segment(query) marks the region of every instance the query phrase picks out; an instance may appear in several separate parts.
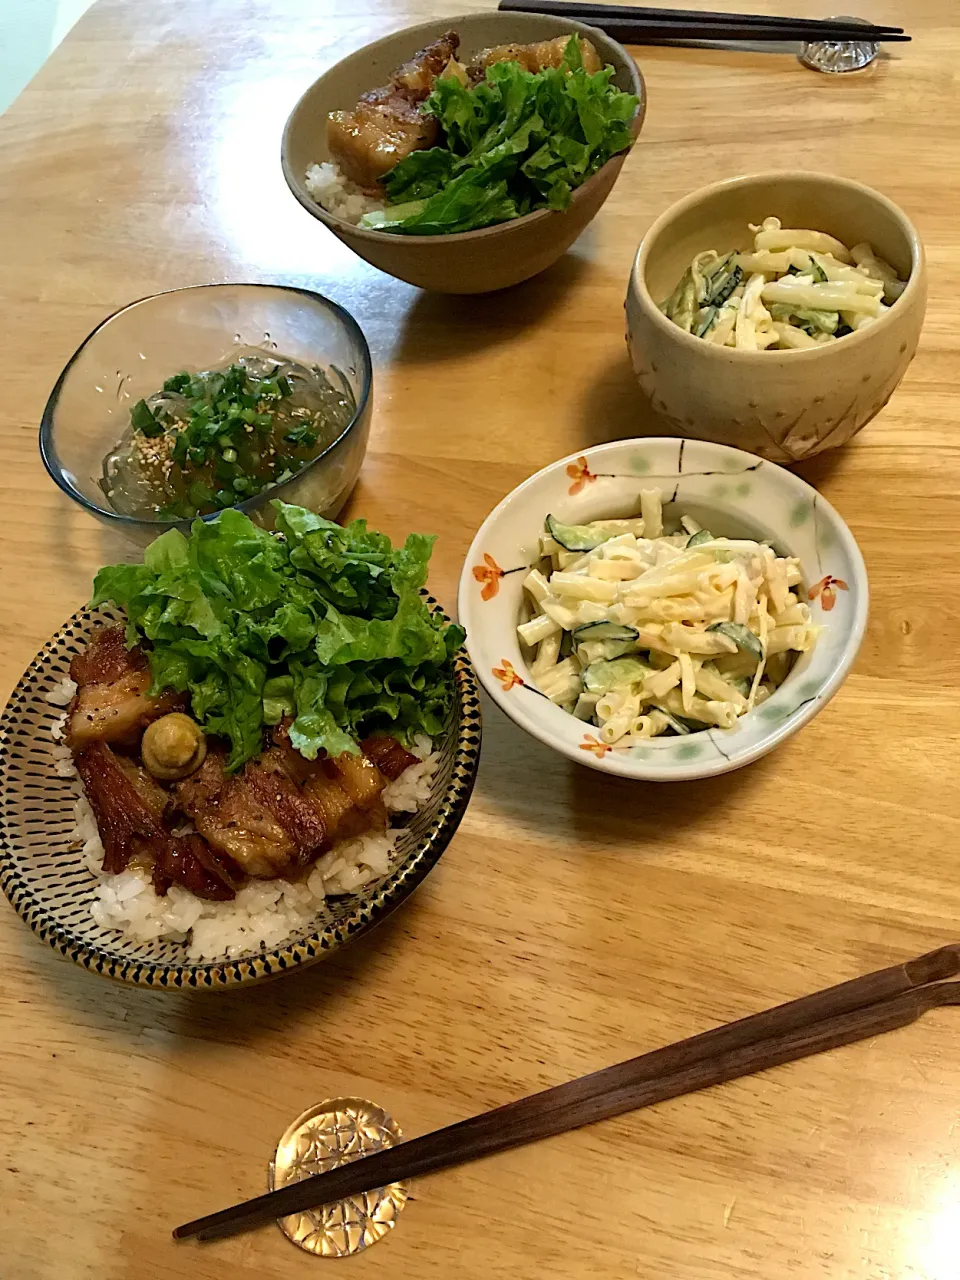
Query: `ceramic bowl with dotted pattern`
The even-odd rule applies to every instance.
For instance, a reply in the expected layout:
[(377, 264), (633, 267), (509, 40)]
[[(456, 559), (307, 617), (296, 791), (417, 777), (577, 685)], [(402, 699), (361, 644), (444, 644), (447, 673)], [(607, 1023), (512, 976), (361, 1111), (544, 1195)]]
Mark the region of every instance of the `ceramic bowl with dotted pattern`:
[[(867, 574), (858, 546), (844, 521), (818, 492), (784, 468), (737, 450), (709, 442), (645, 437), (606, 444), (566, 457), (538, 472), (509, 494), (484, 521), (468, 553), (459, 586), (459, 618), (467, 630), (467, 644), (480, 682), (503, 711), (523, 729), (572, 760), (604, 772), (651, 781), (688, 780), (720, 774), (754, 761), (795, 733), (827, 704), (851, 668), (864, 634), (868, 610)], [(711, 728), (681, 736), (663, 736), (640, 745), (610, 746), (597, 740), (597, 730), (553, 703), (539, 691), (517, 634), (527, 571), (539, 562), (539, 539), (548, 512), (567, 525), (638, 514), (641, 489), (657, 487), (663, 492), (665, 526), (675, 527), (681, 515), (690, 515), (716, 535), (767, 540), (779, 554), (799, 557), (802, 582), (797, 592), (810, 604), (813, 619), (822, 629), (813, 650), (801, 655), (774, 695), (727, 730)]]
[[(64, 710), (44, 698), (67, 675), (71, 658), (84, 647), (95, 625), (116, 618), (116, 611), (84, 609), (69, 620), (36, 657), (15, 688), (0, 721), (0, 885), (16, 911), (41, 938), (66, 957), (97, 973), (134, 985), (166, 989), (223, 989), (270, 979), (319, 960), (373, 926), (411, 894), (436, 863), (456, 831), (471, 795), (479, 761), (481, 722), (478, 690), (470, 664), (462, 652), (455, 660), (455, 700), (445, 739), (435, 744), (441, 756), (429, 800), (411, 820), (398, 841), (392, 867), (386, 876), (346, 897), (331, 898), (313, 922), (278, 945), (228, 960), (189, 961), (185, 945), (168, 939), (139, 943), (98, 925), (90, 914), (98, 883), (82, 864), (80, 846), (72, 837), (78, 780), (58, 776), (52, 753), (51, 727)], [(435, 600), (427, 596), (431, 610), (443, 614)]]

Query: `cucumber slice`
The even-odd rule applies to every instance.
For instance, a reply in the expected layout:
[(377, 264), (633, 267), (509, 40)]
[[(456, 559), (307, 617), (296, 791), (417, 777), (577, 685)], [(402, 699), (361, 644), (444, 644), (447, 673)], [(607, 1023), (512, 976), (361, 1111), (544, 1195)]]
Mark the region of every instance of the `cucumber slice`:
[(586, 552), (594, 549), (615, 535), (585, 526), (564, 524), (555, 518), (551, 513), (546, 516), (546, 528), (551, 537), (566, 550), (572, 552)]
[(701, 269), (703, 277), (709, 281), (723, 272), (730, 269), (732, 260), (737, 256), (735, 252), (731, 251), (730, 253), (718, 258)]
[(597, 662), (609, 661), (626, 656), (637, 656), (637, 641), (604, 641), (588, 642), (577, 647), (577, 655), (583, 669)]
[(563, 660), (570, 656), (573, 652), (574, 646), (572, 634), (564, 629), (561, 634), (559, 653), (559, 658)]
[(572, 632), (574, 640), (577, 644), (592, 640), (635, 641), (639, 638), (639, 632), (631, 626), (603, 620), (580, 624)]
[(736, 288), (743, 280), (743, 271), (739, 265), (734, 265), (728, 272), (711, 280), (711, 288), (705, 303), (710, 306), (720, 307), (730, 298)]
[(667, 720), (669, 726), (677, 735), (688, 735), (692, 730), (681, 720), (669, 712), (662, 706), (654, 704), (657, 710), (663, 714)]
[(603, 694), (617, 686), (641, 681), (652, 669), (649, 665), (638, 658), (629, 656), (593, 663), (583, 673), (584, 688), (591, 693)]
[(734, 642), (739, 649), (754, 656), (758, 661), (763, 659), (763, 648), (758, 637), (746, 627), (741, 624), (730, 622), (718, 622), (707, 627), (707, 632), (718, 632)]
[(709, 333), (716, 323), (718, 315), (718, 308), (714, 306), (707, 306), (701, 312), (700, 319), (695, 331), (695, 336), (699, 338), (703, 338)]
[(692, 535), (690, 537), (685, 545), (686, 549), (714, 540), (714, 536), (709, 530), (703, 529)]

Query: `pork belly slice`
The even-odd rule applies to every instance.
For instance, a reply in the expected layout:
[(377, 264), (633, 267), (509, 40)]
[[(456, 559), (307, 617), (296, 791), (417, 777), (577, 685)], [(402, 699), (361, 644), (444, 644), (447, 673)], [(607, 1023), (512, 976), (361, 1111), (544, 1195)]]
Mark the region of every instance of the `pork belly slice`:
[(136, 746), (144, 728), (153, 720), (185, 705), (184, 695), (168, 691), (155, 698), (149, 697), (147, 692), (152, 682), (146, 655), (139, 647), (127, 650), (122, 625), (97, 628), (84, 652), (75, 656), (70, 665), (70, 676), (79, 684), (78, 692), (70, 706), (65, 734), (67, 743), (75, 753), (95, 742), (103, 742), (132, 747)]
[(321, 815), (330, 832), (332, 843), (355, 838), (374, 828), (384, 829), (386, 825), (386, 815), (381, 805), (378, 809), (363, 810), (357, 806), (335, 776), (327, 760), (322, 766), (304, 785), (304, 795)]
[(322, 815), (301, 790), (285, 769), (281, 749), (272, 747), (246, 766), (241, 777), (242, 784), (265, 805), (280, 825), (294, 841), (298, 863), (302, 866), (308, 865), (333, 843), (330, 831)]
[(366, 757), (373, 762), (386, 779), (394, 781), (409, 767), (418, 762), (418, 758), (410, 753), (395, 739), (386, 735), (377, 735), (361, 741), (361, 749)]
[(328, 117), (327, 138), (331, 156), (348, 179), (370, 190), (376, 190), (380, 179), (390, 170), (414, 151), (433, 146), (439, 137), (439, 125), (435, 118), (421, 113), (418, 107), (430, 93), (437, 78), (455, 55), (460, 39), (452, 30), (419, 52), (393, 73), (389, 84), (371, 90), (362, 96), (353, 110), (331, 112)]
[[(469, 67), (470, 76), (475, 82), (484, 79), (486, 68), (498, 62), (511, 61), (519, 63), (523, 70), (534, 74), (545, 68), (560, 68), (570, 36), (566, 35), (551, 39), (527, 44), (511, 43), (480, 50), (471, 60)], [(603, 64), (595, 47), (590, 40), (581, 37), (579, 41), (586, 73), (592, 74), (602, 69)]]
[(177, 805), (192, 819), (198, 830), (214, 851), (231, 859), (248, 875), (255, 878), (273, 878), (295, 870), (298, 862), (296, 842), (240, 774), (229, 778), (224, 774), (222, 753), (212, 750), (198, 770), (175, 787)]
[(386, 815), (381, 796), (388, 778), (368, 756), (345, 753), (336, 759), (323, 755), (312, 761), (301, 755), (292, 745), (289, 738), (290, 718), (285, 718), (272, 732), (274, 757), (294, 781), (303, 788), (303, 793), (318, 810), (332, 840), (352, 838), (372, 828), (386, 829)]
[(200, 898), (212, 901), (226, 901), (234, 899), (243, 879), (242, 873), (232, 860), (214, 851), (200, 835), (192, 834), (169, 840), (163, 854), (155, 863), (153, 869), (153, 886), (158, 894), (165, 896), (172, 884), (178, 884)]
[(97, 823), (104, 850), (103, 870), (111, 875), (124, 871), (132, 859), (151, 864), (160, 856), (169, 837), (161, 822), (166, 803), (166, 796), (147, 774), (128, 761), (121, 761), (104, 742), (96, 742), (75, 756), (75, 763)]
[(139, 646), (129, 649), (126, 644), (124, 626), (117, 624), (99, 626), (94, 630), (85, 649), (73, 657), (69, 670), (70, 678), (80, 685), (112, 683), (128, 674), (148, 670), (147, 656)]
[(435, 118), (422, 115), (417, 107), (388, 89), (381, 89), (376, 97), (369, 95), (359, 102), (354, 110), (331, 112), (328, 117), (327, 140), (331, 156), (348, 179), (366, 190), (376, 192), (380, 181), (389, 170), (415, 151), (433, 146), (439, 135), (439, 125)]
[(324, 762), (325, 770), (346, 793), (354, 804), (363, 811), (373, 810), (381, 803), (380, 798), (387, 781), (375, 764), (363, 754), (352, 754), (346, 752), (336, 757), (328, 757)]
[(95, 816), (104, 850), (103, 871), (115, 875), (133, 866), (152, 871), (154, 887), (158, 893), (165, 894), (172, 883), (179, 883), (200, 897), (215, 900), (232, 899), (239, 881), (236, 867), (213, 853), (199, 836), (175, 837), (162, 824), (171, 799), (149, 774), (132, 761), (113, 752), (104, 742), (91, 744), (76, 757), (76, 765)]
[(408, 61), (400, 66), (391, 77), (390, 86), (411, 102), (422, 102), (431, 92), (435, 82), (451, 60), (456, 57), (460, 42), (457, 32), (450, 30), (429, 45), (420, 50)]

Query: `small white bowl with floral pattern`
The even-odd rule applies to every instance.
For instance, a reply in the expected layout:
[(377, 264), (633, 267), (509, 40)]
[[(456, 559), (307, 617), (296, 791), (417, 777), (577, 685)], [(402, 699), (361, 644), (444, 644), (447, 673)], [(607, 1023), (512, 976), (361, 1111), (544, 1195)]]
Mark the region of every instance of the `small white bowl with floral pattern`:
[[(607, 443), (560, 460), (531, 476), (494, 509), (478, 531), (466, 559), (459, 586), (459, 619), (466, 629), (469, 654), (483, 687), (515, 724), (574, 761), (611, 774), (647, 780), (689, 780), (727, 772), (758, 759), (806, 724), (832, 698), (850, 669), (862, 641), (868, 614), (868, 582), (862, 555), (848, 527), (829, 503), (804, 481), (775, 464), (739, 450), (709, 442), (668, 438), (645, 438)], [(719, 536), (748, 537), (769, 542), (779, 555), (799, 558), (802, 581), (797, 591), (822, 629), (813, 648), (800, 656), (773, 695), (725, 729), (711, 727), (684, 735), (668, 735), (622, 746), (599, 741), (597, 729), (552, 702), (538, 690), (516, 630), (522, 615), (525, 576), (540, 560), (539, 540), (548, 513), (569, 525), (638, 515), (641, 490), (657, 487), (662, 490), (667, 525), (687, 514)]]

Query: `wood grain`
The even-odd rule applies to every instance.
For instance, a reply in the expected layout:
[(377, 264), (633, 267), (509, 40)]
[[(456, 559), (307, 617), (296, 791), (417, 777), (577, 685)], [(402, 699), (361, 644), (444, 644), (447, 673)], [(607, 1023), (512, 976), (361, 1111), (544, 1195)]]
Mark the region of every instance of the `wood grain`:
[[(960, 252), (957, 247), (960, 33), (952, 0), (863, 4), (863, 17), (907, 27), (915, 39), (860, 78), (816, 77), (786, 55), (666, 48), (637, 50), (651, 98), (645, 130), (603, 212), (560, 265), (504, 298), (427, 297), (364, 266), (295, 203), (279, 174), (279, 128), (300, 92), (326, 65), (378, 35), (444, 11), (437, 0), (99, 0), (0, 124), (0, 299), (4, 323), (4, 390), (0, 400), (0, 684), (6, 693), (47, 636), (86, 598), (94, 569), (129, 552), (62, 499), (42, 470), (35, 437), (46, 394), (77, 343), (111, 309), (153, 290), (214, 279), (272, 280), (318, 288), (353, 311), (373, 347), (377, 398), (370, 453), (351, 509), (393, 534), (428, 528), (441, 533), (431, 585), (449, 607), (466, 546), (491, 505), (538, 466), (590, 443), (654, 429), (642, 418), (623, 344), (622, 302), (631, 259), (643, 230), (668, 203), (699, 185), (751, 169), (798, 165), (852, 176), (882, 189), (913, 218), (928, 248), (931, 299), (919, 354), (892, 402), (849, 447), (798, 468), (844, 514), (863, 548), (871, 578), (872, 617), (858, 665), (834, 702), (797, 737), (742, 773), (688, 786), (636, 786), (566, 764), (488, 707), (478, 788), (459, 835), (414, 900), (370, 936), (323, 966), (269, 988), (211, 999), (114, 988), (56, 957), (0, 903), (0, 1156), (0, 1273), (4, 1280), (267, 1280), (310, 1275), (319, 1265), (270, 1230), (209, 1246), (173, 1245), (168, 1230), (204, 1210), (263, 1190), (267, 1160), (289, 1119), (322, 1097), (361, 1093), (384, 1105), (411, 1136), (717, 1024), (955, 940), (960, 912), (958, 770), (960, 450), (953, 425), (960, 382)], [(960, 1080), (955, 1019), (947, 1010), (897, 1034), (421, 1181), (395, 1233), (348, 1268), (397, 1280), (589, 1280), (640, 1276), (687, 1280), (956, 1280), (960, 1273)], [(819, 17), (814, 0), (783, 0), (781, 11)]]
[(960, 944), (951, 944), (901, 965), (891, 966), (721, 1026), (505, 1104), (440, 1129), (212, 1213), (174, 1228), (175, 1239), (195, 1238), (202, 1241), (228, 1236), (344, 1199), (548, 1138), (820, 1053), (903, 1028), (934, 1008), (960, 1004), (960, 982), (941, 981), (960, 972)]

